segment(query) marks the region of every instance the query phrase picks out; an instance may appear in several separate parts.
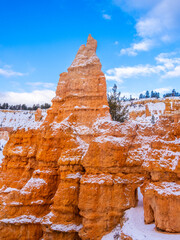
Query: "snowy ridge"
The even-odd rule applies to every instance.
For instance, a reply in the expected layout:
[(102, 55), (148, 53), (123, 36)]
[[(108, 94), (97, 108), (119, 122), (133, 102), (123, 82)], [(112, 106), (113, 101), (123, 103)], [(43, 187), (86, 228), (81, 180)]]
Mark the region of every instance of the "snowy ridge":
[(145, 189), (145, 193), (148, 190), (155, 190), (158, 194), (167, 196), (172, 195), (176, 196), (180, 196), (180, 184), (178, 184), (174, 182), (163, 182), (159, 185), (158, 185), (151, 183), (148, 184)]
[[(152, 117), (153, 114), (155, 118), (156, 121), (161, 115), (177, 111), (180, 107), (180, 97), (173, 97), (169, 98), (161, 98), (157, 99), (153, 98), (149, 98), (136, 100), (123, 102), (123, 105), (128, 107), (126, 108), (128, 109), (130, 118), (136, 118), (136, 121), (141, 122), (145, 122), (147, 123), (151, 121)], [(150, 114), (151, 116), (146, 117), (146, 109)], [(170, 106), (170, 110), (169, 108)]]
[(44, 120), (47, 114), (45, 109), (42, 112), (43, 117), (42, 121), (38, 122), (35, 121), (35, 111), (25, 111), (21, 110), (17, 111), (5, 110), (7, 111), (0, 110), (0, 126), (4, 128), (5, 127), (9, 127), (14, 129), (12, 130), (16, 130), (19, 128), (25, 128), (25, 130), (30, 129), (36, 129), (40, 127)]

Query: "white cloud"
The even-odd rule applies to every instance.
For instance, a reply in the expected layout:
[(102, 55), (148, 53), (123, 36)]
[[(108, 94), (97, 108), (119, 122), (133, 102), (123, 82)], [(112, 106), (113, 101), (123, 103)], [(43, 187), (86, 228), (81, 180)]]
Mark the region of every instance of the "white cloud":
[(136, 43), (132, 44), (130, 48), (121, 49), (120, 54), (123, 55), (128, 54), (126, 55), (132, 56), (136, 56), (139, 51), (146, 51), (150, 50), (153, 45), (153, 41), (152, 41), (148, 39), (144, 39), (144, 40), (138, 43)]
[(180, 77), (180, 65), (178, 66), (176, 66), (172, 71), (168, 71), (163, 77), (164, 78), (173, 78)]
[(55, 95), (55, 91), (49, 90), (35, 90), (37, 91), (29, 92), (24, 92), (20, 93), (14, 92), (10, 92), (0, 93), (0, 103), (2, 103), (6, 102), (10, 104), (21, 104), (25, 103), (26, 105), (31, 106), (34, 104), (37, 104), (50, 103), (52, 99)]
[(103, 14), (102, 17), (107, 20), (111, 20), (111, 16), (108, 14)]
[(158, 66), (144, 65), (135, 65), (137, 66), (128, 67), (130, 66), (124, 67), (115, 68), (107, 70), (106, 79), (109, 80), (116, 81), (120, 83), (123, 83), (123, 80), (129, 78), (133, 77), (146, 76), (154, 74), (159, 74), (165, 70), (163, 66), (157, 65)]
[(180, 75), (180, 57), (175, 57), (176, 53), (161, 53), (155, 58), (156, 62), (156, 65), (147, 65), (149, 64), (144, 65), (126, 66), (124, 66), (117, 68), (110, 69), (106, 71), (106, 79), (110, 81), (115, 81), (119, 83), (123, 83), (124, 79), (133, 78), (144, 76), (150, 76), (154, 74), (159, 76), (160, 79), (167, 78), (172, 78), (179, 77)]
[(35, 87), (39, 87), (48, 88), (46, 89), (54, 88), (56, 85), (54, 83), (42, 82), (27, 82), (26, 84), (28, 85), (37, 88)]
[(158, 93), (163, 94), (171, 91), (172, 89), (172, 87), (168, 87), (164, 88), (157, 88), (152, 91), (156, 92), (160, 92)]
[[(143, 38), (139, 43), (135, 43), (131, 45), (131, 47), (121, 51), (125, 54), (128, 54), (134, 56), (140, 51), (147, 51), (151, 49), (154, 45), (164, 43), (171, 42), (177, 40), (179, 40), (180, 36), (180, 0), (145, 0), (147, 1), (142, 0), (114, 0), (114, 3), (119, 6), (125, 11), (127, 11), (131, 14), (135, 16), (136, 20), (136, 24), (135, 27), (137, 32), (137, 36)], [(138, 48), (134, 51), (133, 45), (138, 44), (144, 42), (148, 42), (146, 41), (151, 41), (151, 46), (143, 48)]]
[(7, 65), (5, 68), (0, 68), (0, 75), (6, 77), (10, 77), (23, 76), (27, 74), (25, 74), (20, 72), (16, 72), (10, 69), (9, 66), (7, 69)]
[[(130, 96), (133, 98), (139, 98), (139, 95), (142, 94), (140, 93), (145, 94), (146, 90), (136, 93), (134, 92), (121, 92), (121, 97), (126, 96), (124, 97), (130, 98)], [(161, 88), (153, 89), (154, 92), (159, 92), (161, 96), (166, 93), (169, 92), (173, 91), (172, 90), (172, 87), (164, 87), (166, 88)]]
[(113, 0), (113, 3), (119, 6), (125, 10), (127, 11), (131, 11), (135, 9), (136, 10), (140, 9), (140, 10), (144, 9), (144, 10), (148, 9), (153, 6), (157, 3), (157, 0), (145, 0), (147, 1), (141, 0)]

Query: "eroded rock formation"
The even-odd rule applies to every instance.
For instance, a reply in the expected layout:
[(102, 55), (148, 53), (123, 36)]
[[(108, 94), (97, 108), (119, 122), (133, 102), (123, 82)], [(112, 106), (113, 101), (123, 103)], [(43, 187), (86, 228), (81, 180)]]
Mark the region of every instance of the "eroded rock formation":
[(170, 98), (156, 99), (152, 98), (148, 99), (144, 99), (131, 101), (132, 102), (126, 105), (128, 105), (129, 115), (129, 119), (143, 121), (143, 118), (152, 117), (153, 114), (156, 117), (165, 117), (174, 118), (177, 123), (180, 119), (180, 111), (179, 113), (180, 106), (180, 102), (179, 97), (168, 97)]
[[(4, 150), (5, 157), (2, 164), (2, 170), (0, 174), (0, 233), (1, 239), (46, 240), (56, 239), (69, 240), (83, 239), (81, 240), (98, 240), (121, 222), (124, 211), (129, 208), (137, 206), (137, 188), (144, 183), (143, 191), (147, 205), (153, 207), (154, 195), (145, 190), (147, 185), (153, 182), (172, 181), (178, 183), (179, 177), (179, 159), (177, 159), (179, 130), (178, 123), (174, 123), (165, 118), (160, 121), (155, 125), (151, 124), (147, 126), (130, 121), (122, 124), (112, 121), (110, 116), (107, 102), (105, 77), (101, 70), (101, 64), (96, 54), (97, 42), (89, 35), (87, 44), (81, 46), (72, 65), (68, 68), (68, 72), (61, 74), (56, 92), (56, 96), (52, 101), (52, 106), (48, 111), (45, 121), (36, 127), (32, 126), (28, 130), (23, 128), (13, 132)], [(165, 154), (168, 150), (170, 155)], [(161, 224), (157, 227), (161, 228)]]

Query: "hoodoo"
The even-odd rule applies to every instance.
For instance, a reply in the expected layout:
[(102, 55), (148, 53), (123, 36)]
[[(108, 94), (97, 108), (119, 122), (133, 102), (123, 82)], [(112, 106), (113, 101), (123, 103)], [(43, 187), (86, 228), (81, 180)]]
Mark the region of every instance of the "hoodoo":
[(67, 72), (60, 74), (60, 78), (58, 84), (56, 92), (56, 97), (52, 101), (53, 104), (51, 109), (48, 114), (48, 121), (54, 121), (55, 116), (58, 121), (62, 121), (71, 114), (78, 123), (82, 124), (91, 125), (95, 121), (97, 117), (107, 116), (109, 114), (106, 93), (106, 84), (105, 77), (101, 69), (101, 64), (99, 59), (96, 54), (97, 43), (98, 42), (89, 35), (86, 46), (84, 45), (81, 46), (73, 62), (69, 68)]
[[(27, 129), (22, 128), (12, 132), (3, 152), (5, 157), (0, 170), (0, 239), (11, 240), (99, 240), (118, 225), (123, 225), (125, 210), (137, 205), (137, 188), (141, 187), (144, 196), (145, 210), (145, 220), (148, 224), (154, 220), (158, 228), (170, 232), (180, 232), (180, 212), (179, 185), (180, 179), (179, 144), (180, 128), (178, 122), (166, 117), (159, 120), (154, 124), (146, 125), (132, 121), (121, 123), (112, 121), (110, 115), (107, 101), (105, 76), (101, 70), (101, 64), (96, 54), (97, 42), (89, 35), (86, 46), (82, 45), (67, 72), (61, 74), (57, 88), (55, 97), (44, 121), (40, 121)], [(131, 239), (125, 234), (121, 231), (121, 239)], [(164, 192), (168, 188), (168, 195)]]

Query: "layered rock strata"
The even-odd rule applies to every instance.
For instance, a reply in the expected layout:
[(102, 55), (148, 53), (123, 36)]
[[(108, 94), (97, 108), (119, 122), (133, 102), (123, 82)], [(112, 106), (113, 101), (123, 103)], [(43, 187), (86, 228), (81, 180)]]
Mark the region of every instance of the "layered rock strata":
[[(111, 120), (106, 94), (106, 86), (105, 77), (101, 70), (101, 64), (96, 54), (97, 42), (89, 35), (86, 46), (82, 45), (79, 50), (74, 61), (66, 73), (61, 73), (55, 97), (52, 101), (52, 106), (48, 111), (46, 119), (36, 127), (22, 128), (13, 132), (4, 150), (5, 157), (3, 161), (0, 176), (0, 233), (1, 239), (46, 240), (57, 239), (76, 240), (98, 240), (121, 222), (124, 211), (137, 205), (137, 188), (144, 183), (142, 189), (148, 206), (152, 204), (154, 193), (150, 196), (145, 187), (153, 182), (174, 181), (178, 185), (179, 173), (179, 163), (177, 158), (179, 130), (177, 124), (171, 123), (169, 119), (162, 119), (155, 125), (151, 124), (147, 126), (137, 124), (131, 121), (121, 124)], [(165, 154), (167, 150), (171, 155)]]

